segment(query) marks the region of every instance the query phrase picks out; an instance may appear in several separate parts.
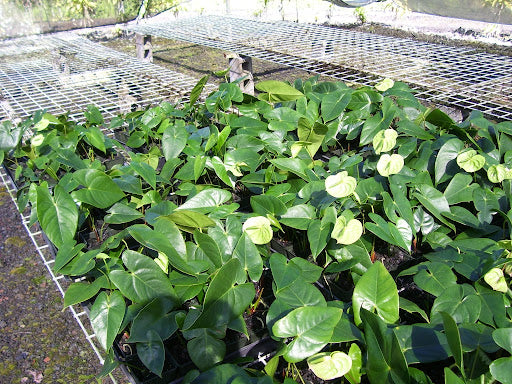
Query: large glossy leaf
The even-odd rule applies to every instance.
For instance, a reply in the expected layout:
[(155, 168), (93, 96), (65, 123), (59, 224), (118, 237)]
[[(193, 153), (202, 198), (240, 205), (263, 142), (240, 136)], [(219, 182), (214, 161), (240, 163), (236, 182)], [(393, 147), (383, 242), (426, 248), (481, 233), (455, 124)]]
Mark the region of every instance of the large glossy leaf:
[(82, 282), (77, 282), (70, 284), (65, 293), (64, 298), (64, 306), (67, 307), (67, 306), (81, 303), (93, 297), (99, 292), (101, 288), (108, 288), (109, 286), (108, 281), (106, 276), (101, 276), (90, 283)]
[(209, 75), (205, 75), (198, 81), (190, 93), (190, 100), (189, 98), (190, 105), (193, 105), (199, 98), (209, 78)]
[(342, 91), (334, 92), (327, 95), (322, 99), (321, 106), (321, 115), (324, 122), (326, 123), (339, 117), (343, 111), (344, 111), (351, 99), (351, 90), (343, 90)]
[(444, 195), (449, 205), (457, 204), (463, 202), (468, 202), (472, 201), (475, 188), (479, 188), (477, 184), (471, 184), (473, 180), (472, 176), (468, 174), (464, 173), (457, 173), (452, 179), (444, 191)]
[(23, 134), (23, 130), (21, 125), (14, 126), (10, 121), (3, 121), (0, 125), (0, 151), (8, 151), (16, 147), (20, 141)]
[(162, 233), (156, 231), (145, 225), (133, 225), (127, 229), (127, 230), (130, 235), (143, 246), (156, 251), (164, 253), (167, 257), (169, 262), (173, 267), (182, 272), (193, 275), (204, 270), (202, 265), (197, 265), (186, 261), (176, 250), (172, 245), (169, 239)]
[(367, 119), (364, 123), (361, 134), (360, 139), (360, 145), (365, 145), (371, 143), (374, 137), (379, 131), (383, 130), (388, 129), (391, 123), (394, 118), (396, 113), (396, 109), (391, 99), (386, 97), (383, 101), (381, 110), (373, 116)]
[(512, 374), (511, 376), (512, 368), (512, 357), (504, 357), (496, 360), (491, 363), (490, 367), (490, 371), (493, 377), (501, 383), (504, 384), (512, 384)]
[(260, 215), (265, 215), (269, 214), (275, 216), (281, 215), (286, 212), (287, 208), (284, 204), (278, 197), (270, 195), (255, 195), (250, 197), (250, 202), (251, 206), (254, 212)]
[(232, 255), (239, 260), (242, 267), (248, 274), (251, 280), (258, 281), (263, 271), (263, 260), (259, 253), (258, 249), (250, 238), (245, 232), (239, 239)]
[(273, 382), (272, 378), (268, 376), (255, 378), (250, 376), (244, 369), (234, 364), (221, 364), (223, 365), (218, 365), (211, 369), (201, 374), (192, 380), (190, 384), (224, 384), (228, 383), (235, 384), (249, 383), (254, 384), (272, 384)]
[(422, 205), (434, 216), (440, 221), (451, 229), (455, 231), (455, 226), (443, 218), (442, 213), (446, 212), (450, 213), (450, 208), (445, 196), (438, 190), (426, 184), (422, 184), (418, 186), (419, 192), (414, 192), (413, 196), (417, 198)]
[(512, 327), (508, 327), (510, 328), (502, 328), (494, 330), (492, 336), (494, 340), (500, 347), (504, 349), (511, 354), (512, 354)]
[(432, 326), (424, 324), (417, 324), (413, 325), (401, 325), (393, 329), (399, 342), (408, 364), (424, 363), (428, 363), (445, 360), (450, 356), (450, 349), (445, 334), (437, 330)]
[(436, 184), (458, 173), (459, 169), (455, 161), (458, 155), (463, 148), (465, 144), (459, 139), (455, 138), (447, 141), (440, 149), (436, 157), (435, 164), (435, 180)]
[(226, 202), (230, 200), (232, 196), (231, 193), (225, 190), (217, 188), (210, 188), (201, 191), (189, 199), (176, 210), (185, 210), (194, 211), (202, 213), (208, 213), (214, 210), (219, 207)]
[(256, 84), (255, 88), (261, 92), (266, 92), (260, 99), (274, 103), (284, 101), (292, 101), (304, 96), (303, 93), (286, 83), (280, 81), (270, 80), (266, 80), (268, 81), (263, 81)]
[(215, 240), (206, 234), (196, 230), (194, 233), (194, 238), (199, 248), (213, 264), (216, 268), (220, 268), (222, 265), (222, 260), (221, 251)]
[(289, 208), (286, 213), (282, 215), (279, 221), (283, 224), (290, 227), (303, 230), (307, 230), (311, 220), (315, 219), (316, 215), (315, 209), (312, 205), (301, 204), (300, 205), (296, 205)]
[(128, 250), (123, 253), (122, 260), (128, 271), (120, 270), (115, 270), (111, 271), (109, 276), (112, 281), (121, 292), (125, 296), (134, 303), (145, 303), (159, 297), (167, 297), (176, 302), (179, 302), (173, 288), (168, 278), (156, 263), (149, 257), (133, 251)]
[(304, 146), (312, 159), (320, 147), (326, 134), (328, 129), (325, 125), (317, 123), (311, 124), (307, 118), (301, 117), (298, 122), (297, 134), (298, 134), (299, 141), (306, 143)]
[(125, 194), (110, 177), (103, 172), (95, 169), (82, 169), (77, 171), (73, 174), (73, 178), (84, 188), (72, 192), (73, 198), (84, 203), (91, 205), (98, 208), (107, 208), (123, 198)]
[(226, 344), (221, 340), (215, 337), (206, 328), (198, 330), (199, 335), (188, 342), (187, 347), (188, 352), (191, 359), (200, 370), (205, 370), (212, 367), (223, 360), (226, 352)]
[(156, 332), (151, 330), (149, 333), (152, 334), (151, 341), (148, 342), (136, 343), (137, 354), (140, 359), (145, 366), (152, 372), (160, 376), (162, 375), (165, 359), (165, 349), (162, 340), (158, 336)]
[(108, 215), (105, 216), (104, 221), (110, 224), (120, 224), (130, 222), (138, 219), (144, 217), (142, 213), (136, 209), (129, 206), (129, 205), (122, 203), (115, 203), (108, 211)]
[(169, 125), (165, 130), (162, 137), (162, 151), (165, 158), (168, 161), (175, 158), (179, 156), (185, 147), (189, 135), (184, 125), (179, 123)]
[(473, 289), (464, 289), (467, 287), (458, 285), (446, 290), (435, 300), (431, 310), (431, 322), (434, 324), (442, 322), (442, 318), (440, 312), (445, 312), (452, 316), (457, 324), (464, 323), (474, 323), (479, 317), (481, 309), (481, 302), (479, 297), (475, 294)]
[(309, 243), (313, 258), (316, 258), (323, 250), (326, 246), (330, 238), (331, 233), (333, 225), (329, 223), (323, 224), (321, 220), (312, 220), (307, 230), (307, 235)]
[(178, 210), (166, 216), (181, 228), (189, 232), (192, 232), (197, 229), (210, 227), (215, 226), (215, 222), (207, 216), (201, 213), (190, 210)]
[(283, 356), (288, 362), (298, 362), (314, 354), (322, 349), (330, 340), (335, 326), (341, 317), (342, 313), (342, 309), (331, 307), (314, 307), (309, 306), (295, 309), (283, 318), (279, 320), (273, 325), (272, 330), (275, 336), (282, 338), (294, 338), (287, 346)]
[(169, 313), (176, 303), (175, 303), (167, 298), (157, 298), (148, 303), (136, 316), (133, 320), (130, 330), (129, 342), (149, 342), (154, 340), (155, 334), (159, 337), (157, 339), (165, 340), (171, 336), (178, 328), (175, 317), (176, 317), (176, 313)]
[(288, 260), (283, 254), (273, 253), (270, 258), (270, 265), (272, 273), (276, 286), (276, 293), (294, 283), (295, 281), (300, 280), (301, 282), (312, 283), (316, 281), (320, 278), (322, 272), (322, 268), (303, 259), (299, 258), (295, 258)]
[(445, 334), (453, 357), (454, 357), (455, 363), (457, 365), (463, 376), (465, 376), (463, 354), (462, 345), (458, 328), (457, 324), (450, 314), (441, 311), (440, 313), (442, 317)]
[(421, 289), (430, 293), (435, 296), (439, 296), (447, 289), (456, 285), (457, 278), (450, 267), (444, 263), (438, 262), (427, 263), (426, 267), (419, 270), (414, 277), (414, 281), (418, 286)]
[(114, 291), (109, 295), (105, 292), (101, 292), (96, 299), (90, 310), (89, 316), (91, 323), (91, 325), (100, 344), (106, 351), (110, 348), (119, 330), (125, 314), (125, 301), (123, 296), (118, 291)]
[(98, 127), (94, 126), (90, 126), (85, 133), (86, 137), (90, 144), (96, 148), (104, 153), (106, 152), (105, 143), (105, 136)]
[(397, 287), (392, 277), (381, 262), (377, 260), (359, 280), (355, 286), (352, 299), (355, 324), (361, 324), (360, 312), (362, 308), (372, 311), (376, 311), (379, 317), (383, 319), (386, 323), (393, 323), (397, 321), (399, 317), (399, 301)]
[(52, 196), (46, 185), (42, 184), (36, 188), (37, 196), (37, 202), (36, 206), (37, 216), (42, 229), (53, 244), (59, 248), (65, 243), (71, 241), (74, 237), (78, 223), (78, 209), (72, 197), (60, 185), (56, 185), (54, 189), (54, 195)]
[(381, 318), (363, 308), (361, 311), (361, 317), (364, 327), (367, 349), (367, 357), (366, 372), (371, 383), (402, 384), (410, 383), (409, 373), (406, 360), (395, 333), (389, 330)]
[(307, 166), (308, 164), (304, 160), (296, 158), (278, 158), (271, 160), (271, 163), (275, 165), (278, 168), (285, 171), (291, 172), (295, 174), (304, 180), (309, 181), (309, 177), (306, 174)]
[(361, 369), (363, 365), (363, 359), (362, 355), (361, 350), (357, 344), (353, 343), (350, 347), (348, 354), (352, 361), (352, 365), (350, 371), (346, 373), (345, 377), (349, 382), (351, 384), (359, 384), (361, 381)]
[(253, 283), (249, 283), (234, 285), (241, 280), (241, 275), (245, 278), (245, 274), (238, 259), (231, 259), (219, 269), (216, 275), (212, 280), (206, 293), (201, 314), (190, 327), (191, 329), (202, 328), (208, 328), (226, 325), (234, 319), (239, 317), (247, 308), (255, 297), (255, 289)]
[(154, 168), (153, 168), (148, 164), (144, 162), (134, 161), (132, 160), (131, 164), (130, 162), (130, 167), (134, 170), (136, 174), (140, 175), (153, 189), (156, 189), (156, 173)]

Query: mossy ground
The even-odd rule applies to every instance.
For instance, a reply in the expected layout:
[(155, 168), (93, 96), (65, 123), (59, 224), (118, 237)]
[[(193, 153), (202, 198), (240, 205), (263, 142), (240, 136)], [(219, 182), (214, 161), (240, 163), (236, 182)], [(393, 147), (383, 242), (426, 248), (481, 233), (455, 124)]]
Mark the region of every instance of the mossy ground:
[[(4, 187), (0, 185), (0, 278), (0, 384), (26, 383), (73, 384), (99, 383), (94, 376), (102, 370), (99, 362), (81, 330), (69, 311), (63, 309), (62, 298), (25, 231), (21, 223), (20, 218)], [(122, 378), (117, 381), (124, 384), (128, 381)], [(105, 379), (103, 383), (110, 383), (111, 379)]]

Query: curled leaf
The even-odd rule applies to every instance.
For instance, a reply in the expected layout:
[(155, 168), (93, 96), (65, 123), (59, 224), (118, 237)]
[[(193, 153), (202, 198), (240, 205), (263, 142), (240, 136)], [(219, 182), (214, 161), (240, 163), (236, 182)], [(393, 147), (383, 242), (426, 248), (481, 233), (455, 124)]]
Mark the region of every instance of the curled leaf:
[(383, 92), (393, 87), (394, 86), (394, 82), (392, 79), (386, 78), (385, 79), (375, 85), (375, 87), (378, 91)]
[(352, 176), (348, 176), (348, 172), (344, 171), (327, 177), (325, 181), (325, 186), (327, 193), (334, 197), (339, 198), (346, 197), (350, 195), (355, 191), (357, 183), (356, 179)]
[(340, 351), (336, 351), (331, 353), (328, 352), (318, 353), (308, 358), (307, 361), (309, 368), (313, 371), (315, 375), (324, 380), (330, 380), (344, 376), (348, 372), (350, 371), (352, 364), (352, 359), (346, 354)]
[(330, 236), (336, 240), (338, 244), (348, 245), (353, 243), (357, 241), (361, 236), (363, 231), (363, 227), (360, 221), (356, 219), (352, 219), (347, 222), (347, 218), (341, 216), (336, 219), (336, 223)]
[(46, 137), (42, 134), (37, 134), (31, 138), (31, 144), (33, 147), (37, 147), (41, 145), (43, 142), (45, 138)]
[(458, 165), (468, 173), (475, 172), (481, 169), (485, 164), (485, 158), (481, 155), (478, 154), (476, 150), (470, 149), (458, 154), (456, 161)]
[(509, 172), (507, 168), (502, 164), (497, 164), (499, 165), (492, 165), (488, 168), (487, 173), (488, 179), (493, 183), (500, 183), (507, 178)]
[(398, 134), (394, 129), (387, 129), (379, 131), (374, 137), (373, 140), (373, 144), (376, 154), (380, 154), (381, 152), (385, 152), (389, 151), (395, 147)]
[(503, 271), (499, 268), (493, 268), (484, 275), (484, 280), (487, 284), (493, 288), (493, 290), (505, 293), (508, 291), (508, 286), (504, 276)]
[(265, 244), (271, 241), (273, 236), (273, 232), (271, 226), (270, 220), (263, 216), (250, 217), (244, 224), (242, 228), (247, 234), (254, 244)]
[(397, 154), (391, 154), (393, 155), (386, 154), (382, 154), (377, 164), (377, 169), (380, 175), (387, 177), (391, 175), (396, 174), (400, 172), (404, 165), (404, 159), (401, 155)]

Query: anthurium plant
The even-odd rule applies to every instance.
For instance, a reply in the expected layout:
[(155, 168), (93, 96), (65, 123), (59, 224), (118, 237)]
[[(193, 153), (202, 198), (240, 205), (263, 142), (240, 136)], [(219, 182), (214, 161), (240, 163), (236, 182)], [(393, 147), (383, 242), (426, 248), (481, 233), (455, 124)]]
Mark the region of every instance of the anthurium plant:
[[(223, 84), (201, 102), (200, 95), (206, 82), (204, 77), (179, 106), (167, 103), (106, 121), (95, 107), (89, 107), (81, 123), (41, 112), (17, 125), (4, 121), (0, 126), (0, 158), (18, 185), (18, 207), (31, 210), (31, 224), (38, 224), (56, 248), (54, 272), (80, 279), (69, 286), (64, 298), (64, 306), (89, 302), (91, 326), (108, 356), (103, 374), (115, 367), (114, 352), (127, 344), (139, 363), (130, 366), (135, 377), (141, 372), (169, 381), (169, 361), (177, 361), (171, 346), (179, 345), (186, 360), (176, 374), (186, 383), (289, 383), (310, 377), (354, 383), (512, 383), (512, 315), (510, 282), (512, 274), (512, 122), (492, 122), (476, 111), (460, 124), (441, 111), (424, 107), (404, 84), (388, 80), (375, 86), (353, 89), (341, 83), (297, 80), (294, 84), (268, 80), (257, 85), (258, 97), (243, 94), (235, 84)], [(254, 335), (274, 342), (256, 360), (232, 358), (234, 336), (254, 340)]]

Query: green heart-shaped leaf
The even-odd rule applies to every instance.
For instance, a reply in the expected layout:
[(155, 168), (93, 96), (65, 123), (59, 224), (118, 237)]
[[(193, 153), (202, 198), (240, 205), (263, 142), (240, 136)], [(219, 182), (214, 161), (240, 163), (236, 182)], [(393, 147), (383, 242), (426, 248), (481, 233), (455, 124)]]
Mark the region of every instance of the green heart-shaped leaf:
[(337, 198), (341, 198), (346, 197), (350, 195), (356, 190), (357, 182), (355, 178), (351, 176), (348, 176), (348, 172), (343, 171), (337, 174), (328, 176), (325, 181), (325, 188), (327, 192), (332, 196)]
[(459, 153), (456, 160), (458, 165), (467, 172), (470, 173), (475, 172), (481, 169), (485, 164), (485, 158), (481, 155), (478, 154), (476, 150), (470, 149)]
[(507, 293), (508, 289), (508, 286), (503, 273), (502, 269), (498, 268), (493, 268), (485, 274), (484, 277), (485, 282), (495, 290), (500, 292)]
[(502, 164), (497, 164), (499, 165), (492, 165), (488, 168), (487, 173), (488, 179), (493, 183), (500, 183), (507, 178), (509, 172), (507, 168)]
[(284, 354), (284, 358), (289, 362), (298, 362), (314, 354), (319, 351), (330, 341), (334, 328), (341, 318), (342, 312), (342, 308), (307, 306), (295, 309), (279, 320), (273, 325), (272, 330), (275, 336), (282, 338), (294, 337), (293, 341), (287, 345)]
[(118, 291), (114, 291), (109, 296), (105, 291), (99, 294), (91, 308), (89, 317), (91, 324), (96, 336), (102, 347), (106, 350), (110, 348), (119, 330), (125, 314), (125, 303), (123, 295)]
[(379, 90), (377, 91), (383, 92), (393, 87), (394, 86), (394, 82), (393, 80), (389, 78), (385, 78), (380, 82), (375, 85), (375, 89)]
[(354, 318), (356, 325), (361, 324), (360, 312), (362, 307), (370, 311), (376, 310), (379, 317), (387, 323), (391, 324), (397, 321), (399, 317), (399, 299), (396, 285), (392, 277), (381, 262), (375, 262), (358, 281), (353, 292), (353, 301)]
[(54, 189), (54, 195), (52, 196), (46, 185), (41, 185), (36, 188), (37, 198), (36, 210), (38, 220), (43, 230), (53, 244), (60, 248), (63, 244), (72, 240), (75, 234), (77, 227), (79, 215), (77, 207), (71, 196), (60, 185), (56, 185)]
[(363, 227), (360, 221), (356, 219), (352, 219), (347, 221), (345, 217), (341, 216), (337, 218), (337, 219), (332, 232), (331, 235), (332, 238), (336, 239), (337, 243), (340, 244), (347, 245), (352, 244), (358, 240), (361, 236), (363, 232)]
[(404, 165), (404, 158), (398, 154), (393, 154), (391, 155), (387, 154), (383, 154), (380, 158), (377, 164), (377, 169), (380, 175), (387, 177), (391, 175), (396, 174), (400, 172)]
[(374, 137), (373, 140), (373, 146), (376, 154), (380, 154), (381, 152), (385, 152), (389, 151), (395, 147), (398, 134), (394, 129), (387, 129), (379, 131)]
[(270, 242), (273, 236), (273, 232), (271, 226), (270, 220), (265, 217), (261, 216), (255, 216), (257, 217), (252, 217), (246, 220), (242, 227), (243, 231), (247, 234), (254, 244), (266, 244)]
[(309, 367), (315, 374), (315, 375), (324, 380), (331, 380), (343, 376), (350, 371), (352, 364), (352, 359), (346, 354), (340, 351), (336, 351), (331, 353), (327, 352), (319, 353), (308, 358), (307, 361)]

